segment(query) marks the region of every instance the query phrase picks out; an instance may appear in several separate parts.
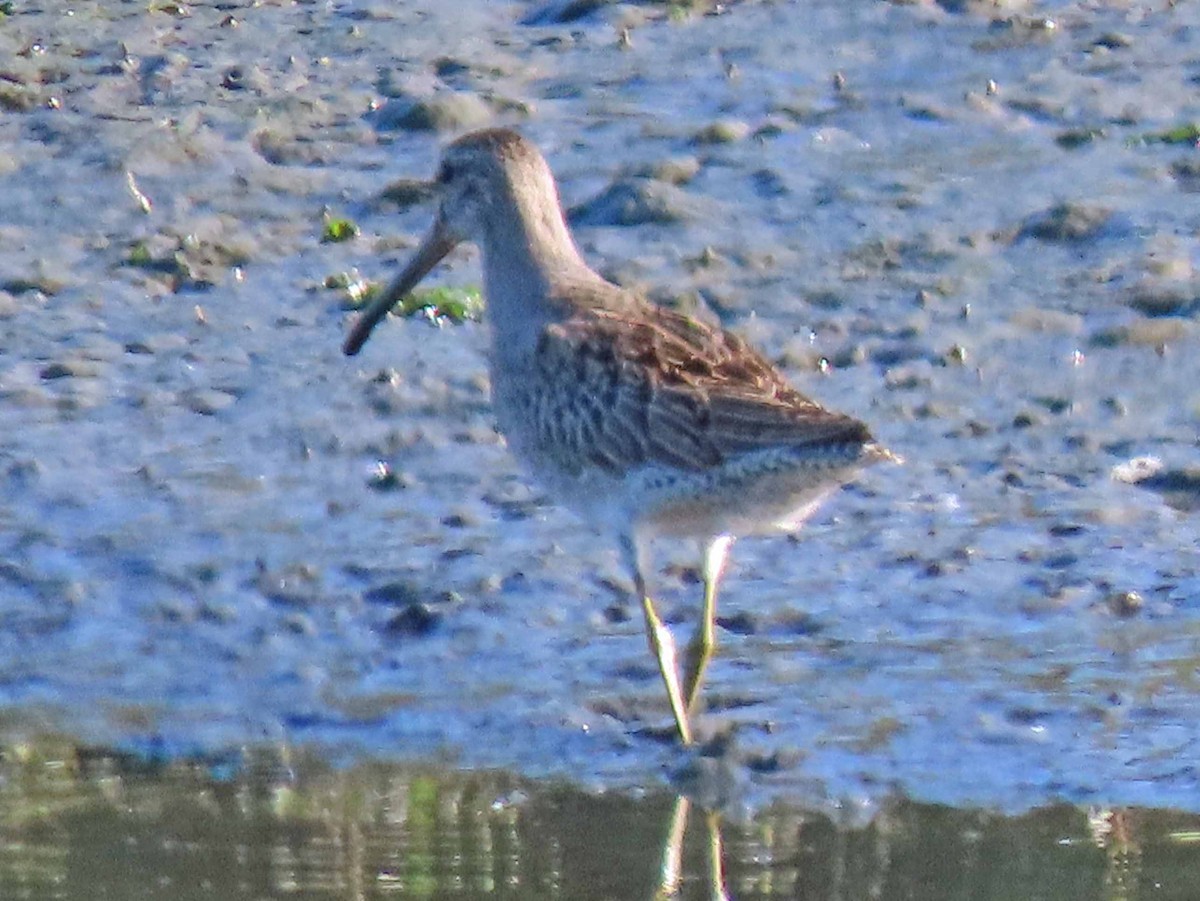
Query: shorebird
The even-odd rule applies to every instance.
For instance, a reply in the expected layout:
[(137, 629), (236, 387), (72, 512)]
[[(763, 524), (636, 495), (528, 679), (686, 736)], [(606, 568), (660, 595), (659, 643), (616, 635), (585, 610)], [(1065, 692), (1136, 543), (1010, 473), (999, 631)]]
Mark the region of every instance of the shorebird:
[[(583, 259), (569, 231), (551, 170), (536, 146), (513, 130), (491, 129), (469, 133), (446, 146), (436, 178), (440, 203), (432, 226), (406, 267), (363, 312), (344, 342), (344, 353), (357, 355), (375, 325), (457, 245), (467, 240), (479, 245), (490, 334), (490, 377), (494, 414), (512, 452), (551, 496), (615, 538), (641, 604), (647, 636), (666, 690), (680, 741), (692, 744), (691, 714), (695, 711), (703, 675), (714, 650), (717, 591), (729, 550), (737, 537), (798, 529), (824, 498), (868, 464), (896, 458), (855, 418), (828, 410), (799, 392), (761, 355), (735, 334), (651, 303), (599, 276)], [(655, 535), (696, 539), (702, 549), (703, 604), (700, 623), (686, 650), (682, 683), (675, 643), (647, 591), (646, 546)]]

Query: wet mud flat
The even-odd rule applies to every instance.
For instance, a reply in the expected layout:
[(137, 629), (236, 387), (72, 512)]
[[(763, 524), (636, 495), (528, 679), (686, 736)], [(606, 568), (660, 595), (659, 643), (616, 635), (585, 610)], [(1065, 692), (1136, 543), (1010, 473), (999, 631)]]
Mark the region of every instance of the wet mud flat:
[[(1197, 392), (1197, 11), (1192, 5), (795, 3), (669, 4), (194, 4), (5, 5), (0, 29), (0, 705), (11, 742), (48, 730), (153, 756), (208, 756), (262, 741), (320, 747), (343, 763), (369, 756), (505, 769), (623, 791), (668, 784), (716, 807), (880, 805), (893, 797), (1017, 812), (1058, 801), (1199, 810), (1195, 491)], [(708, 675), (707, 752), (685, 755), (667, 741), (667, 710), (614, 552), (523, 480), (491, 425), (481, 324), (394, 320), (351, 362), (339, 353), (357, 279), (390, 276), (430, 217), (425, 187), (441, 143), (468, 127), (514, 125), (540, 144), (557, 172), (583, 253), (604, 275), (669, 304), (715, 317), (756, 343), (820, 402), (860, 417), (908, 463), (876, 470), (832, 501), (799, 539), (742, 542), (723, 591), (718, 656)], [(670, 621), (684, 631), (699, 613), (693, 550), (658, 547), (655, 587)], [(455, 289), (480, 283), (476, 257), (463, 251), (437, 277)]]

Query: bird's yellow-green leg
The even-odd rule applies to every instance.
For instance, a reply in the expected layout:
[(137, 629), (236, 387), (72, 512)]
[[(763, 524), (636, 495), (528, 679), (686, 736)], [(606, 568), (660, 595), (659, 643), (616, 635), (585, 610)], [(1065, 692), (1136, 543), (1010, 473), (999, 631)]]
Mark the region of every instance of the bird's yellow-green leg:
[(669, 701), (681, 741), (685, 745), (690, 745), (692, 741), (691, 731), (679, 682), (675, 645), (672, 635), (656, 612), (650, 598), (642, 592), (642, 602), (648, 637), (652, 652), (654, 653), (667, 691)]
[(642, 605), (648, 640), (664, 682), (680, 739), (684, 745), (692, 744), (692, 737), (679, 680), (676, 649), (673, 637), (657, 612), (647, 591), (642, 571), (640, 549), (632, 536), (623, 536), (621, 542), (622, 549), (633, 576), (636, 590)]
[(689, 715), (694, 712), (699, 695), (704, 673), (715, 649), (715, 615), (718, 586), (734, 538), (730, 535), (723, 535), (715, 538), (707, 544), (704, 551), (703, 570), (704, 596), (701, 622), (686, 650), (685, 711)]

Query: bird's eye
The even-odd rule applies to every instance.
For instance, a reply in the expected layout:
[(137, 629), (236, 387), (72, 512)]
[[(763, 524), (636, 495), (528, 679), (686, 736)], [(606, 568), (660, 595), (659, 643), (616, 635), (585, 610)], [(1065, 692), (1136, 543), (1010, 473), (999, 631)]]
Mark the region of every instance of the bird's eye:
[(437, 173), (436, 178), (437, 183), (444, 185), (448, 183), (454, 176), (455, 172), (454, 168), (447, 162), (443, 162), (440, 166)]

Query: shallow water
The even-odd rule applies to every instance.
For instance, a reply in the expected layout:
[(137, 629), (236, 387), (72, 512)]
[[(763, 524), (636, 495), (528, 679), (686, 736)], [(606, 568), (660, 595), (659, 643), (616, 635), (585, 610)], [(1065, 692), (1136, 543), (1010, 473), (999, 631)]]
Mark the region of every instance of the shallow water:
[[(569, 24), (519, 25), (533, 4), (160, 4), (24, 5), (0, 21), (0, 479), (0, 699), (9, 743), (52, 727), (82, 742), (171, 757), (273, 742), (317, 747), (345, 766), (365, 756), (561, 777), (587, 789), (682, 790), (709, 807), (875, 810), (895, 798), (1016, 812), (1060, 802), (1200, 811), (1195, 522), (1179, 499), (1110, 477), (1134, 456), (1157, 455), (1170, 472), (1192, 466), (1197, 439), (1195, 145), (1157, 140), (1198, 114), (1197, 8), (1100, 4), (902, 5), (863, 3), (733, 3), (720, 16), (673, 15), (661, 5), (608, 4)], [(820, 401), (862, 417), (908, 464), (876, 468), (830, 503), (799, 540), (745, 541), (735, 548), (701, 730), (722, 738), (706, 755), (683, 755), (666, 740), (667, 711), (612, 549), (525, 484), (490, 425), (482, 327), (389, 322), (354, 361), (338, 350), (349, 315), (325, 277), (352, 269), (385, 278), (429, 219), (426, 207), (398, 212), (377, 196), (389, 180), (429, 176), (443, 135), (396, 126), (410, 101), (457, 92), (457, 124), (514, 123), (544, 148), (573, 207), (628, 171), (682, 158), (694, 169), (674, 224), (578, 227), (578, 241), (600, 271), (665, 301), (703, 305), (762, 347)], [(656, 587), (670, 621), (686, 629), (700, 606), (691, 548), (662, 546)], [(321, 243), (323, 211), (354, 217), (364, 233), (348, 243)], [(478, 284), (476, 260), (465, 251), (436, 277), (447, 284)], [(374, 480), (381, 461), (396, 474), (391, 491)], [(713, 123), (740, 140), (712, 144)]]
[(864, 822), (851, 810), (825, 815), (783, 802), (738, 819), (707, 814), (683, 798), (656, 790), (639, 797), (587, 792), (571, 784), (537, 783), (499, 772), (452, 773), (429, 767), (410, 768), (375, 762), (333, 772), (322, 763), (265, 749), (243, 758), (234, 776), (227, 765), (146, 765), (111, 755), (81, 756), (50, 741), (3, 765), (3, 813), (0, 817), (0, 890), (7, 899), (183, 898), (260, 899), (422, 898), (623, 899), (913, 898), (1008, 897), (1070, 899), (1194, 898), (1200, 820), (1163, 810), (1056, 806), (1014, 817), (896, 800)]

